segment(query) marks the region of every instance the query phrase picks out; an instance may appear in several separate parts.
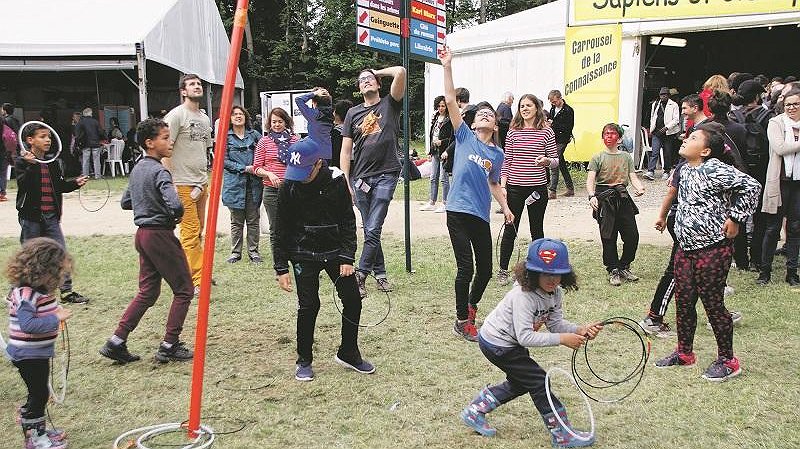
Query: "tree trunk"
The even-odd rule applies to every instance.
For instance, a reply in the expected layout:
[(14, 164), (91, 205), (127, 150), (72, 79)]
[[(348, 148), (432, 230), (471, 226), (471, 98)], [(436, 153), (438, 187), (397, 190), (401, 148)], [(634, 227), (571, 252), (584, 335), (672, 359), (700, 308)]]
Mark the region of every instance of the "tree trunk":
[(486, 0), (480, 0), (480, 10), (479, 23), (485, 23), (486, 21), (487, 13)]
[[(253, 61), (255, 54), (253, 39), (250, 22), (250, 20), (248, 20), (245, 25), (245, 30), (244, 28), (246, 43), (246, 47), (248, 54), (248, 61)], [(260, 111), (260, 104), (259, 89), (257, 80), (254, 78), (250, 80), (248, 88), (250, 92), (250, 108), (254, 108), (258, 105)]]

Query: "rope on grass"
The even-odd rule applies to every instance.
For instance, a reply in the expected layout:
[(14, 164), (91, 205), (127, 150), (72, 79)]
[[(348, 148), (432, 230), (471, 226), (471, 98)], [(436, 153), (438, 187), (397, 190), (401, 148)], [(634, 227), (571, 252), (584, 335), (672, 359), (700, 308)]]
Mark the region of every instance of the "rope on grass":
[[(624, 400), (634, 392), (642, 380), (650, 353), (651, 345), (650, 338), (636, 321), (626, 317), (617, 316), (606, 319), (601, 324), (605, 326), (613, 325), (620, 326), (632, 332), (639, 340), (642, 351), (640, 359), (636, 366), (626, 375), (620, 379), (606, 379), (600, 376), (591, 366), (588, 356), (590, 339), (583, 345), (584, 359), (589, 372), (601, 383), (595, 384), (590, 382), (583, 378), (577, 369), (578, 348), (573, 351), (571, 369), (577, 386), (585, 396), (599, 403), (615, 403)], [(587, 392), (584, 386), (595, 389), (604, 389), (614, 387), (630, 381), (634, 379), (636, 380), (631, 389), (619, 398), (609, 399), (599, 399), (594, 397)]]

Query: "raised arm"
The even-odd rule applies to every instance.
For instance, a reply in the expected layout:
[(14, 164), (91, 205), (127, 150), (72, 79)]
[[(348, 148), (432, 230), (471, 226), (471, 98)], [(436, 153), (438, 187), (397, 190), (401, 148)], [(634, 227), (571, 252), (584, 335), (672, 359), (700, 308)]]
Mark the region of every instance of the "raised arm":
[(400, 66), (393, 66), (374, 71), (376, 77), (381, 78), (387, 76), (389, 76), (393, 78), (390, 88), (390, 94), (395, 101), (401, 101), (405, 95), (405, 89), (406, 71), (404, 67)]
[(452, 54), (449, 48), (446, 45), (439, 55), (439, 58), (442, 64), (444, 75), (444, 91), (446, 104), (448, 109), (448, 113), (453, 126), (454, 131), (458, 130), (463, 122), (463, 119), (456, 100), (455, 88), (453, 82), (451, 62), (452, 60)]

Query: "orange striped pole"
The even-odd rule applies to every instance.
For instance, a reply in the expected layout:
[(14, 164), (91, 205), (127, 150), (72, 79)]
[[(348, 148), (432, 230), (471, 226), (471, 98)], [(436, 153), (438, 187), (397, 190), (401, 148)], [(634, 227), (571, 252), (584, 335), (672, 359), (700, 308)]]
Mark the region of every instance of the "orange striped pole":
[(199, 294), (195, 342), (188, 427), (191, 438), (196, 437), (200, 425), (209, 310), (211, 280), (213, 269), (216, 229), (226, 147), (226, 137), (229, 129), (236, 77), (244, 30), (247, 19), (248, 0), (238, 0), (234, 18), (229, 57), (221, 101), (219, 120), (220, 128), (217, 132), (214, 150), (214, 157), (208, 205), (208, 211), (203, 256), (203, 267)]

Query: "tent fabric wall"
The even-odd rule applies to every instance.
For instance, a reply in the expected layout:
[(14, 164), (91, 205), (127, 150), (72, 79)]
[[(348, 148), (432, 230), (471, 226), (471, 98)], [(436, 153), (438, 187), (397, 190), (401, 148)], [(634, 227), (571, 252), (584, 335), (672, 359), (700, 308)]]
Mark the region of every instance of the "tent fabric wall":
[[(57, 61), (58, 57), (92, 57), (127, 56), (136, 61), (136, 44), (144, 42), (146, 58), (184, 72), (193, 72), (209, 83), (223, 84), (230, 44), (214, 0), (146, 0), (126, 1), (84, 0), (29, 0), (25, 1), (5, 1), (3, 7), (3, 38), (0, 42), (0, 58), (46, 58)], [(243, 88), (242, 76), (237, 73), (236, 87)]]

